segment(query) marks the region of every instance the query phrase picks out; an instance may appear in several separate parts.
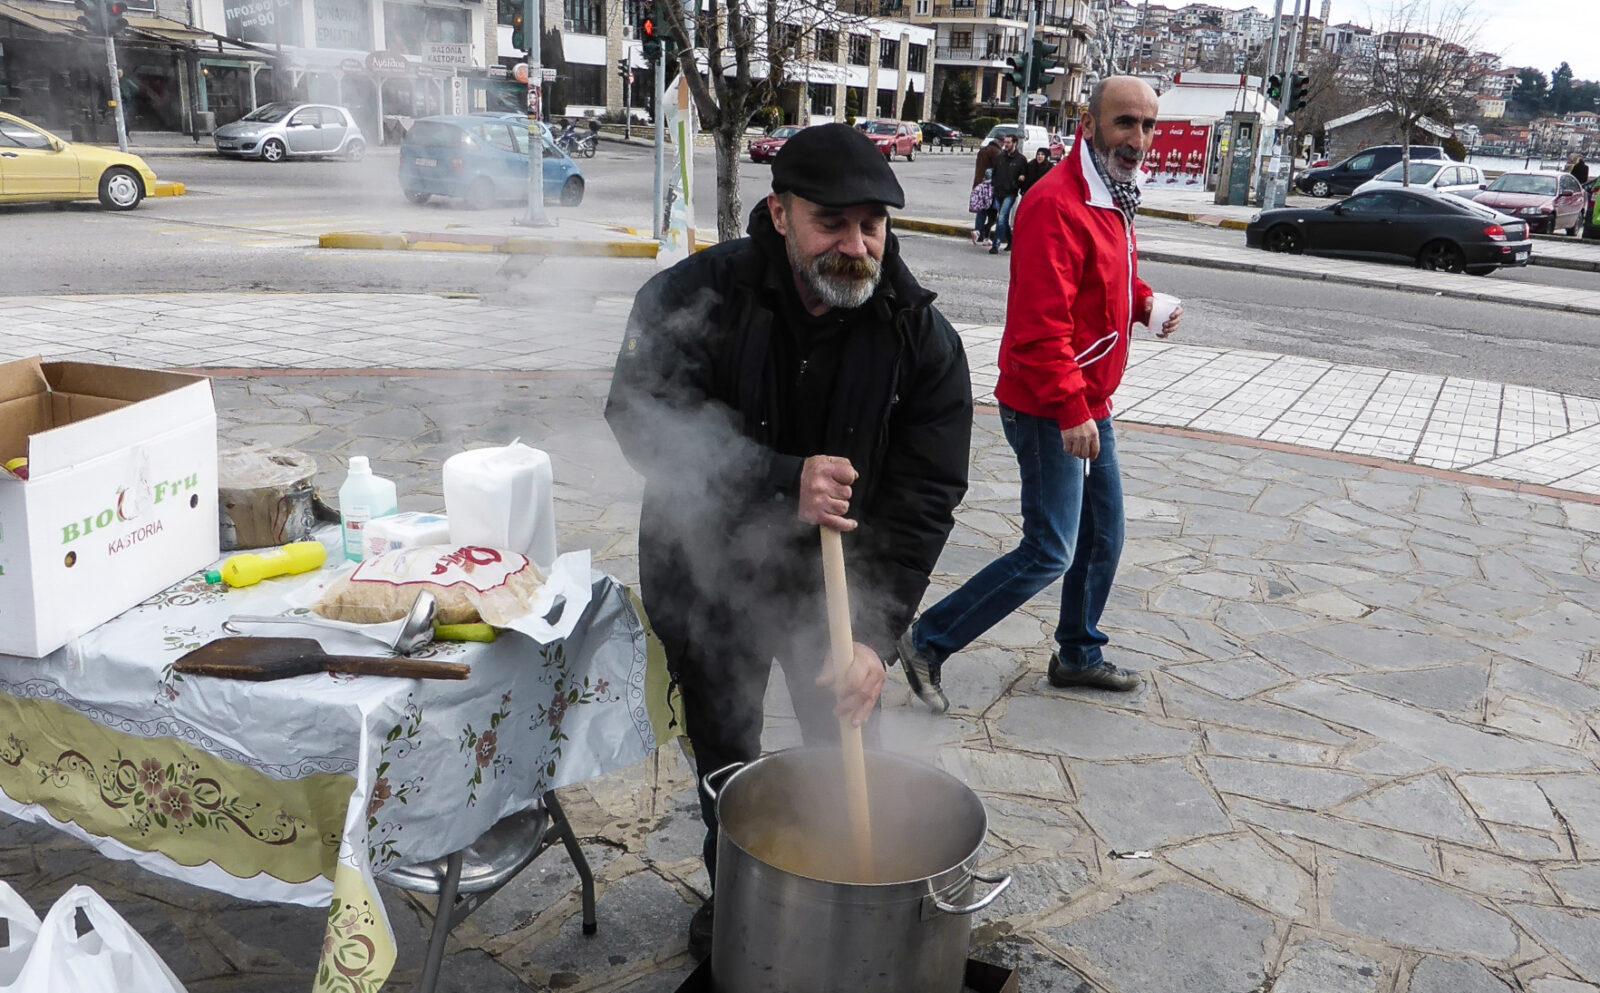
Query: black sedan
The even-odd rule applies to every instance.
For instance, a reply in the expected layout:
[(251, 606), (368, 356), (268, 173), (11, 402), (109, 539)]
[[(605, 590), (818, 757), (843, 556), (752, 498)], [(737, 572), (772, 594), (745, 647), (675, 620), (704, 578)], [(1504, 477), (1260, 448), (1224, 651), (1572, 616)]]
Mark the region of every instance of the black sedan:
[(1299, 253), (1409, 262), (1430, 270), (1484, 275), (1502, 266), (1526, 266), (1533, 248), (1525, 222), (1454, 195), (1426, 190), (1387, 189), (1364, 193), (1320, 209), (1274, 209), (1257, 214), (1246, 228), (1246, 245), (1276, 252)]
[(923, 142), (928, 145), (938, 145), (948, 147), (957, 144), (963, 137), (963, 133), (959, 130), (950, 126), (930, 121), (924, 121), (919, 124), (922, 134)]

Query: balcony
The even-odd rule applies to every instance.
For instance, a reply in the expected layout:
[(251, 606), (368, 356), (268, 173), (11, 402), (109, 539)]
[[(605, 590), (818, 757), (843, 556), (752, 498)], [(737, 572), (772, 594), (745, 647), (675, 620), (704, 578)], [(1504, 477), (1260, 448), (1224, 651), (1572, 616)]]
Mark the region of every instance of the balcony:
[(939, 46), (936, 50), (936, 60), (942, 63), (987, 66), (1004, 66), (1007, 56), (1019, 54), (1015, 52), (1008, 52), (983, 48)]

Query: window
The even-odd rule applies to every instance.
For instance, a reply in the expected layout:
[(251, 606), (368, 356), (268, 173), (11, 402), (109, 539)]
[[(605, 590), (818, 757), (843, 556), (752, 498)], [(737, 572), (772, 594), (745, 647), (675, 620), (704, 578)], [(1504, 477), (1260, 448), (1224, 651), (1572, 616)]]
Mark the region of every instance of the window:
[(21, 124), (0, 120), (0, 147), (17, 147), (29, 149), (46, 149), (50, 147), (48, 140), (43, 134)]
[(833, 86), (813, 86), (809, 88), (811, 113), (816, 116), (831, 116), (835, 113), (832, 103), (834, 93)]
[(798, 25), (788, 22), (781, 22), (776, 25), (773, 40), (775, 53), (779, 58), (790, 59), (797, 57), (799, 52), (800, 29)]
[(470, 18), (467, 10), (417, 6), (399, 3), (384, 3), (385, 50), (414, 55), (424, 55), (428, 43), (465, 43), (470, 41)]
[(916, 7), (916, 12), (918, 16), (928, 16), (931, 12), (931, 0), (917, 0)]
[(1376, 155), (1372, 153), (1367, 153), (1356, 157), (1348, 161), (1346, 168), (1352, 171), (1363, 171), (1371, 169), (1375, 165), (1376, 159)]
[(849, 37), (849, 64), (867, 67), (870, 37), (851, 33)]
[(524, 13), (524, 3), (519, 0), (497, 0), (497, 20), (500, 25), (514, 25), (514, 18)]
[(606, 103), (605, 89), (607, 68), (605, 66), (581, 64), (568, 62), (565, 72), (569, 77), (566, 97), (569, 104), (604, 107)]
[(818, 29), (815, 34), (815, 56), (818, 60), (828, 62), (837, 62), (839, 57), (838, 32), (834, 30)]
[(883, 67), (894, 67), (898, 65), (899, 53), (899, 43), (897, 39), (881, 38), (879, 46), (879, 64)]
[(927, 45), (909, 45), (908, 50), (908, 71), (919, 73), (926, 71), (927, 53)]
[(288, 122), (288, 127), (299, 127), (303, 126), (314, 127), (320, 127), (322, 120), (322, 115), (320, 109), (315, 107), (306, 107), (294, 114)]
[(1561, 181), (1562, 193), (1569, 194), (1578, 193), (1582, 191), (1581, 187), (1575, 178), (1569, 174), (1561, 176)]
[(1404, 211), (1404, 201), (1411, 199), (1402, 193), (1380, 191), (1350, 198), (1343, 202), (1343, 209), (1345, 213), (1366, 214), (1400, 213)]
[[(474, 130), (474, 135), (487, 146), (506, 152), (518, 152), (518, 146), (508, 126), (501, 123), (490, 123), (478, 126)], [(523, 128), (524, 140), (522, 144), (523, 155), (527, 152), (525, 140), (527, 129)]]
[(954, 49), (963, 50), (970, 50), (972, 46), (972, 35), (971, 31), (953, 31), (950, 36), (950, 47)]
[(564, 17), (573, 22), (575, 33), (594, 35), (605, 34), (604, 12), (600, 0), (565, 0)]

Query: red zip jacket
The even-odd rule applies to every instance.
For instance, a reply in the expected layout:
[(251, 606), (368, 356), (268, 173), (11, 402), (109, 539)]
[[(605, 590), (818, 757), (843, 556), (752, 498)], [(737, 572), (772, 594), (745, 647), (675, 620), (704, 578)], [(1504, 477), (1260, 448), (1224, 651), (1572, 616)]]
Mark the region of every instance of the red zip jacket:
[(1063, 429), (1111, 415), (1111, 399), (1126, 367), (1133, 317), (1154, 293), (1138, 276), (1135, 234), (1084, 149), (1090, 139), (1081, 135), (1069, 157), (1038, 180), (1022, 199), (1015, 224), (1006, 324), (1000, 348), (996, 399), (1012, 409), (1035, 416), (1055, 419)]

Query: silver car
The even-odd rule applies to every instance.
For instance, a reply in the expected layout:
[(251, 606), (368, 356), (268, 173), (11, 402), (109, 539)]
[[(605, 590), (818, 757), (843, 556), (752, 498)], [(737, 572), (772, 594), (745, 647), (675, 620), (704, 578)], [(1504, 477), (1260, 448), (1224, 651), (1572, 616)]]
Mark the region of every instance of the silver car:
[(340, 156), (353, 161), (361, 159), (365, 153), (366, 141), (351, 114), (344, 108), (323, 104), (288, 102), (274, 102), (262, 105), (241, 119), (217, 129), (213, 136), (217, 151), (224, 156), (258, 158), (268, 162), (278, 162), (291, 157)]

